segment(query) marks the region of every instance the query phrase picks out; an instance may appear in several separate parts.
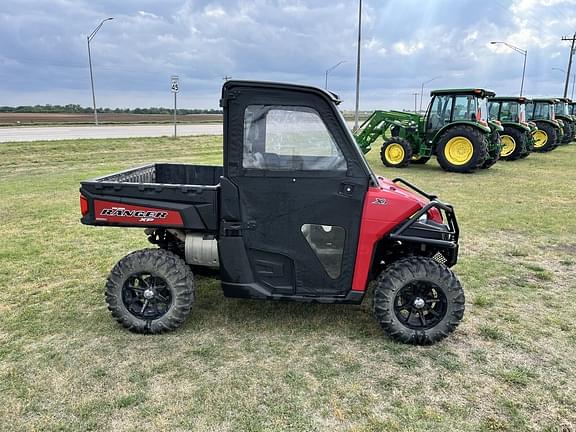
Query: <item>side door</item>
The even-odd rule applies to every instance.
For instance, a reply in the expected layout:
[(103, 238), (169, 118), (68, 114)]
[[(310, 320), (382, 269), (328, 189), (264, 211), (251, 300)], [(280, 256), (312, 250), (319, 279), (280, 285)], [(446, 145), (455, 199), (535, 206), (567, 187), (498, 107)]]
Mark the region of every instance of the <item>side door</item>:
[(431, 102), (429, 111), (427, 117), (427, 121), (426, 125), (427, 129), (426, 134), (428, 141), (433, 140), (437, 132), (451, 121), (453, 100), (453, 96), (449, 95), (435, 95)]
[(364, 197), (368, 187), (370, 172), (351, 134), (327, 93), (312, 88), (282, 85), (259, 85), (240, 82), (227, 82), (223, 96), (225, 107), (225, 173), (222, 190), (222, 229), (220, 239), (220, 254), (222, 282), (226, 295), (249, 297), (315, 296), (326, 297), (343, 296), (351, 289)]

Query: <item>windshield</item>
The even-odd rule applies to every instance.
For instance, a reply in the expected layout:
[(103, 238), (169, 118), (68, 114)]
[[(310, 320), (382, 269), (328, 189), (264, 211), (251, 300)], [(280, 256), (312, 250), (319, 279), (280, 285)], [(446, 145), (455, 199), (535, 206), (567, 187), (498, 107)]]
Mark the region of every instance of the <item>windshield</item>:
[(491, 120), (498, 120), (498, 116), (499, 112), (500, 104), (497, 102), (490, 101), (488, 104), (488, 119)]
[(527, 121), (529, 121), (533, 119), (534, 105), (532, 102), (528, 102), (525, 106), (526, 118)]
[(500, 115), (500, 120), (503, 121), (514, 122), (516, 123), (520, 121), (519, 107), (520, 103), (513, 101), (504, 101), (501, 108)]
[[(476, 121), (480, 120), (479, 116), (478, 101), (476, 97), (472, 95), (468, 95), (466, 96), (456, 96), (454, 99), (453, 117), (453, 121), (464, 120), (472, 121)], [(485, 108), (484, 113), (484, 117), (485, 119), (487, 110)]]
[(555, 104), (555, 113), (558, 115), (562, 115), (566, 116), (569, 115), (569, 110), (567, 102), (559, 102)]
[(549, 120), (554, 118), (554, 105), (544, 102), (536, 103), (534, 105), (533, 115), (529, 119), (538, 119)]

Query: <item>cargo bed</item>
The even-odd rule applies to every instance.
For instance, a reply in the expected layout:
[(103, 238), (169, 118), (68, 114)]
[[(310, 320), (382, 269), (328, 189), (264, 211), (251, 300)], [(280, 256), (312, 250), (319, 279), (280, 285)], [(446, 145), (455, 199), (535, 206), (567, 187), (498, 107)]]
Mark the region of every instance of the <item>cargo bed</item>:
[[(127, 170), (82, 182), (80, 192), (87, 200), (89, 211), (81, 221), (86, 224), (102, 225), (183, 227), (191, 230), (218, 231), (218, 199), (220, 178), (224, 169), (220, 166), (157, 163)], [(155, 213), (162, 215), (162, 210), (166, 210), (167, 215), (163, 217), (155, 217)]]

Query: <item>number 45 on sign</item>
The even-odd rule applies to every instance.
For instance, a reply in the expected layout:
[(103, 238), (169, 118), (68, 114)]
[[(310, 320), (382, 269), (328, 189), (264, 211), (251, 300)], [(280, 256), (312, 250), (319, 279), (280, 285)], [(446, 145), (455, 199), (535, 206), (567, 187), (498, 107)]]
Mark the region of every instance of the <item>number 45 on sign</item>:
[(179, 92), (179, 77), (177, 76), (172, 76), (171, 79), (171, 91), (175, 93)]

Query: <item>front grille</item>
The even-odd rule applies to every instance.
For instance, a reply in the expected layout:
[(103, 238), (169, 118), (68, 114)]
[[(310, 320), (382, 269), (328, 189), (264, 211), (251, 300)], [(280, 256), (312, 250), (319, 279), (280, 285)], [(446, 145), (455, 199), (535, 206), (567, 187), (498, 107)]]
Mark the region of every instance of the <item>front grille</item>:
[(447, 260), (442, 253), (438, 252), (432, 257), (432, 258), (439, 263), (445, 265), (447, 262)]

